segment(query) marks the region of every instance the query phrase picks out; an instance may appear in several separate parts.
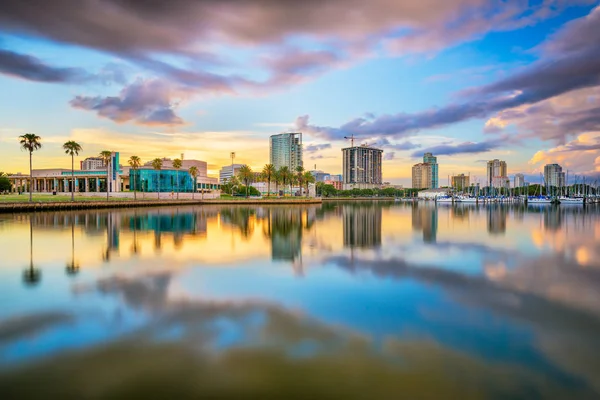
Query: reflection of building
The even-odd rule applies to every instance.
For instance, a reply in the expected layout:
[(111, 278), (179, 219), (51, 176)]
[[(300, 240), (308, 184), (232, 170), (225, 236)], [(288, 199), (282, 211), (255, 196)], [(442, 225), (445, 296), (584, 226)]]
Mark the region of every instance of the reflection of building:
[(270, 136), (270, 163), (274, 165), (275, 169), (278, 169), (284, 166), (288, 167), (290, 171), (295, 171), (298, 166), (303, 166), (303, 156), (302, 133), (284, 133)]
[(428, 188), (438, 188), (439, 183), (438, 170), (437, 157), (433, 156), (432, 153), (425, 153), (423, 157), (423, 163), (426, 163), (431, 165), (431, 180), (430, 178), (431, 186)]
[(310, 216), (306, 210), (307, 209), (297, 208), (272, 207), (265, 210), (265, 214), (260, 216), (262, 219), (266, 220), (263, 225), (263, 230), (266, 236), (271, 238), (272, 252), (272, 260), (294, 261), (301, 256), (302, 237), (303, 229), (303, 216), (306, 211), (307, 223), (315, 218), (314, 211)]
[(382, 183), (382, 156), (383, 150), (370, 147), (366, 145), (361, 145), (342, 149), (343, 155), (343, 190), (350, 190), (356, 188), (363, 189), (380, 187)]
[(434, 204), (426, 203), (414, 203), (412, 210), (412, 226), (413, 230), (422, 230), (423, 234), (423, 241), (426, 243), (436, 243), (438, 224), (438, 211)]
[(562, 167), (558, 164), (547, 164), (544, 168), (544, 176), (545, 182), (547, 186), (561, 187), (565, 186), (565, 174), (562, 170)]
[(487, 166), (487, 184), (489, 187), (500, 188), (506, 188), (510, 186), (510, 181), (507, 175), (507, 165), (505, 161), (501, 161), (497, 159), (488, 161)]
[(219, 176), (219, 184), (223, 184), (229, 181), (232, 177), (232, 176), (237, 175), (240, 169), (243, 165), (244, 164), (235, 164), (231, 165), (223, 166), (220, 171)]
[(524, 175), (519, 173), (514, 175), (514, 186), (515, 188), (524, 187), (525, 185)]
[(488, 209), (488, 222), (487, 226), (489, 234), (500, 234), (505, 233), (506, 229), (507, 215), (507, 208), (503, 205), (498, 204), (494, 205), (490, 205)]
[(557, 231), (561, 229), (562, 225), (562, 215), (563, 209), (556, 207), (544, 207), (543, 211), (544, 215), (543, 214), (544, 228), (547, 230), (553, 231)]
[(455, 190), (461, 191), (470, 186), (470, 176), (466, 176), (463, 174), (461, 174), (456, 176), (452, 176), (451, 180), (452, 186)]
[(432, 175), (432, 168), (431, 164), (427, 163), (419, 163), (412, 166), (412, 188), (417, 189), (428, 189), (432, 188), (432, 183), (431, 179)]
[(376, 204), (362, 205), (355, 204), (343, 206), (343, 218), (344, 240), (344, 246), (349, 247), (370, 248), (381, 246), (382, 214), (382, 208)]

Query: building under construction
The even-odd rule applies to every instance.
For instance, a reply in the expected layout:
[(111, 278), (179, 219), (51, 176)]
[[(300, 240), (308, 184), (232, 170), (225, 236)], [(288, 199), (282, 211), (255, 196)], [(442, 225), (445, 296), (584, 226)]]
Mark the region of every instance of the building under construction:
[(382, 182), (382, 156), (383, 150), (371, 147), (365, 144), (358, 146), (354, 146), (342, 149), (343, 155), (343, 190), (350, 190), (354, 188), (364, 189), (381, 187)]

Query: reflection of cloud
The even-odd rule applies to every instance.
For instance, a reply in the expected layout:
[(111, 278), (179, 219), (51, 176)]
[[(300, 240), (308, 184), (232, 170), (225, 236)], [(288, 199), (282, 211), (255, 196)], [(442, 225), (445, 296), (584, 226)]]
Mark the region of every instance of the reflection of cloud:
[(73, 318), (68, 314), (56, 312), (48, 312), (39, 314), (24, 316), (20, 316), (0, 321), (0, 344), (29, 336), (34, 335), (52, 327), (70, 322)]

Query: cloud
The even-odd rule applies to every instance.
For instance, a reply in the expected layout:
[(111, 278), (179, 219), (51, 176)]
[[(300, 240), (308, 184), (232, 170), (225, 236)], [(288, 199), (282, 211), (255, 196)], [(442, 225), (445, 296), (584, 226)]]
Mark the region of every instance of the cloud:
[(423, 153), (429, 152), (438, 155), (474, 154), (488, 152), (497, 148), (506, 143), (506, 138), (496, 139), (479, 142), (466, 142), (454, 144), (442, 144), (429, 147), (413, 153), (411, 157), (421, 157)]
[[(521, 106), (532, 105), (578, 89), (594, 87), (600, 85), (600, 53), (597, 48), (597, 40), (595, 34), (582, 38), (591, 26), (600, 26), (600, 7), (596, 7), (588, 16), (571, 22), (546, 43), (544, 52), (541, 60), (508, 77), (493, 83), (471, 89), (460, 94), (460, 98), (467, 101), (410, 114), (406, 113), (388, 114), (373, 118), (363, 117), (356, 118), (338, 127), (319, 126), (309, 124), (309, 115), (299, 116), (296, 121), (297, 127), (324, 138), (337, 139), (350, 135), (365, 136), (381, 135), (399, 137), (425, 129), (437, 128), (469, 120), (488, 117), (494, 113)], [(598, 121), (597, 112), (579, 119), (581, 123), (596, 124)], [(487, 130), (497, 130), (502, 127), (499, 119), (488, 122)], [(571, 133), (579, 131), (583, 128), (580, 123), (571, 125)], [(567, 48), (569, 41), (574, 41), (575, 48), (566, 52), (558, 51)]]
[(541, 150), (535, 153), (529, 162), (532, 165), (537, 165), (541, 171), (543, 165), (550, 163), (558, 163), (566, 169), (590, 176), (600, 177), (600, 132), (591, 132), (580, 135), (572, 141), (566, 143), (547, 150)]
[(48, 83), (66, 83), (71, 84), (94, 83), (101, 83), (107, 85), (113, 83), (125, 83), (125, 73), (123, 67), (117, 64), (109, 64), (105, 66), (96, 74), (91, 73), (81, 68), (72, 68), (54, 67), (46, 64), (41, 60), (35, 57), (21, 54), (0, 48), (0, 73), (19, 78), (32, 81)]
[(310, 144), (304, 147), (304, 149), (303, 149), (305, 153), (312, 153), (326, 149), (330, 149), (332, 144), (326, 143), (322, 144)]
[(160, 80), (147, 80), (140, 79), (122, 89), (118, 96), (112, 96), (104, 97), (76, 96), (70, 103), (72, 107), (95, 112), (100, 116), (121, 123), (131, 121), (141, 125), (181, 125), (184, 121), (173, 111), (177, 104), (173, 102), (172, 97), (181, 94), (176, 92), (167, 84)]
[(385, 154), (384, 152), (383, 160), (387, 160), (387, 161), (396, 159), (395, 158), (395, 152), (386, 152)]

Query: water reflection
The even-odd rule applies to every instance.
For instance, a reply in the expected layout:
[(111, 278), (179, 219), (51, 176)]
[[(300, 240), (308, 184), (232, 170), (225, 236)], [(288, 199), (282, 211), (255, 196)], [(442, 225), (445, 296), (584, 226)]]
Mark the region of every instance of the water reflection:
[[(364, 398), (366, 392), (375, 397), (469, 398), (475, 392), (482, 398), (597, 398), (600, 393), (600, 345), (596, 339), (600, 333), (600, 210), (596, 207), (529, 207), (505, 205), (443, 205), (427, 203), (359, 202), (328, 202), (321, 206), (293, 207), (209, 206), (0, 216), (0, 251), (5, 255), (0, 272), (0, 301), (7, 305), (0, 313), (0, 391), (9, 398), (39, 397), (41, 393), (58, 398), (151, 396), (160, 393), (165, 397), (280, 397), (293, 388), (299, 396)], [(29, 252), (15, 251), (29, 241)], [(302, 387), (298, 390), (297, 377), (302, 376)]]

